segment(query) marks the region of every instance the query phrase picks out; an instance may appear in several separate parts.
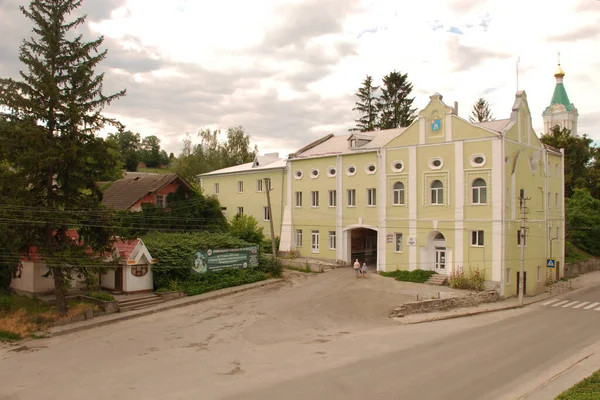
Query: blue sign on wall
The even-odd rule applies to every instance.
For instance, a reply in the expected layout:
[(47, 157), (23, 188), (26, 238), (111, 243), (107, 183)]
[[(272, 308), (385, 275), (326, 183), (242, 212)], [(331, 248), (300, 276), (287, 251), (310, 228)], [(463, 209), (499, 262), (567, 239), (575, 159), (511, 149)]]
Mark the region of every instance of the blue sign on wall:
[(432, 122), (431, 128), (433, 132), (436, 132), (440, 130), (441, 128), (441, 120), (439, 119), (434, 119)]
[(547, 258), (547, 268), (555, 268), (555, 263), (556, 265), (555, 259), (553, 259), (549, 258), (548, 260)]

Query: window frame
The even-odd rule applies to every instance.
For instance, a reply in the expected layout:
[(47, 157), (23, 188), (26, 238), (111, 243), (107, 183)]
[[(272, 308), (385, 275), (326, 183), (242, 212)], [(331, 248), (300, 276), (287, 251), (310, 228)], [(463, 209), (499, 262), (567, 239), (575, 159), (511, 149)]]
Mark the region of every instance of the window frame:
[[(438, 179), (435, 180), (430, 183), (430, 205), (436, 205), (434, 206), (444, 205), (444, 186), (442, 181)], [(436, 182), (440, 183), (441, 187), (435, 187), (433, 186)], [(434, 198), (435, 196), (435, 200), (434, 202)], [(440, 202), (440, 198), (441, 196), (441, 200)]]
[(263, 209), (263, 215), (264, 221), (270, 221), (272, 216), (270, 208), (268, 206), (264, 206)]
[(244, 189), (244, 183), (243, 185), (244, 181), (242, 179), (241, 181), (237, 181), (237, 192), (239, 193), (243, 193)]
[(296, 191), (295, 194), (295, 208), (302, 208), (303, 206), (303, 198), (302, 191)]
[(351, 208), (355, 208), (356, 206), (356, 189), (347, 189), (347, 207)]
[(320, 231), (318, 230), (312, 230), (311, 233), (311, 253), (320, 253)]
[(155, 194), (156, 200), (156, 207), (159, 208), (166, 208), (166, 195), (162, 194), (157, 194), (156, 196)]
[(319, 191), (311, 191), (311, 208), (318, 208), (319, 206)]
[(484, 230), (471, 230), (471, 247), (485, 247), (485, 235)]
[[(392, 188), (392, 205), (395, 206), (405, 206), (405, 186), (403, 182), (399, 181), (398, 181), (393, 184)], [(397, 188), (396, 185), (401, 185), (401, 188)], [(398, 200), (398, 202), (395, 201)]]
[(337, 190), (328, 190), (328, 207), (334, 208), (337, 207)]
[[(329, 242), (329, 250), (336, 250), (337, 248), (337, 242), (336, 231), (330, 231), (328, 232)], [(333, 243), (333, 247), (332, 245)]]
[(394, 252), (397, 253), (402, 253), (403, 251), (403, 233), (395, 233), (394, 236)]
[(377, 189), (375, 188), (367, 188), (367, 207), (376, 207), (377, 205)]
[(241, 215), (245, 214), (243, 212), (243, 207), (237, 207), (237, 215), (241, 216)]
[(264, 180), (260, 179), (256, 181), (256, 192), (263, 192), (263, 181)]
[[(488, 205), (487, 198), (488, 200), (487, 191), (487, 181), (483, 178), (479, 177), (475, 178), (471, 184), (471, 204), (476, 205)], [(479, 181), (483, 182), (483, 186), (474, 186)], [(485, 201), (482, 201), (482, 192), (484, 198), (485, 196)], [(477, 197), (477, 202), (475, 198), (475, 197)]]
[(214, 194), (217, 194), (218, 195), (220, 191), (220, 187), (219, 183), (214, 183)]
[(303, 241), (303, 234), (302, 229), (296, 229), (295, 246), (296, 247), (302, 247)]

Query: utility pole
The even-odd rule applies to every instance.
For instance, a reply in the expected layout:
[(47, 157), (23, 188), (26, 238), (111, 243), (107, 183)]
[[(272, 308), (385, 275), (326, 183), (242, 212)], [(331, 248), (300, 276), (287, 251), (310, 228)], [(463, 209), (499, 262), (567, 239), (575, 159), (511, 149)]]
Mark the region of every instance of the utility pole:
[(274, 231), (273, 222), (273, 217), (270, 198), (270, 178), (264, 178), (266, 189), (267, 201), (269, 217), (270, 229), (271, 238), (272, 246), (272, 252), (274, 260), (277, 260), (277, 252), (276, 248)]
[(519, 289), (519, 304), (523, 306), (524, 284), (524, 273), (525, 251), (526, 229), (525, 225), (526, 221), (525, 215), (526, 211), (526, 200), (527, 200), (524, 196), (524, 190), (521, 188), (520, 195), (521, 225), (520, 230), (520, 243), (521, 247), (520, 252), (520, 264), (519, 283), (518, 281)]

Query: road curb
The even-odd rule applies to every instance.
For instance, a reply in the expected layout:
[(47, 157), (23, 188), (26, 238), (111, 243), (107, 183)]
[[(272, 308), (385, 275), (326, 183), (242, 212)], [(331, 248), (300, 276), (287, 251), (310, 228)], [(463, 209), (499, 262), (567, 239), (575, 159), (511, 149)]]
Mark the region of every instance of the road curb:
[(592, 288), (591, 287), (585, 287), (574, 289), (564, 293), (560, 293), (552, 294), (542, 299), (539, 299), (528, 302), (526, 304), (520, 305), (508, 306), (500, 308), (473, 311), (450, 315), (441, 316), (417, 321), (410, 322), (406, 322), (402, 321), (402, 317), (393, 318), (404, 325), (410, 325), (446, 320), (483, 314), (501, 311), (511, 310), (521, 308), (547, 300), (561, 295), (567, 294), (571, 294), (587, 289)]
[(272, 285), (282, 283), (284, 279), (270, 279), (268, 280), (230, 288), (223, 289), (213, 292), (208, 293), (203, 297), (203, 295), (193, 296), (188, 301), (175, 304), (168, 304), (164, 306), (153, 309), (143, 310), (134, 314), (125, 314), (121, 317), (111, 319), (103, 321), (92, 322), (88, 324), (61, 330), (56, 332), (50, 332), (49, 337), (54, 337), (86, 330), (133, 319), (157, 313), (187, 306), (215, 299), (222, 297)]

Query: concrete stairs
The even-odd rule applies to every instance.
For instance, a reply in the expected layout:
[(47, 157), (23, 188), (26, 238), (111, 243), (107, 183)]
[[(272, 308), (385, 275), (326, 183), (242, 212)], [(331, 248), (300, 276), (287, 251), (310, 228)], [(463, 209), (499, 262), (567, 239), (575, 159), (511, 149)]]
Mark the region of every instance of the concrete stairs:
[(160, 296), (153, 294), (146, 295), (128, 299), (118, 300), (119, 308), (119, 312), (123, 312), (141, 309), (164, 302), (164, 301)]
[(426, 284), (441, 286), (449, 284), (448, 283), (448, 279), (447, 275), (437, 274), (433, 274), (426, 282)]

